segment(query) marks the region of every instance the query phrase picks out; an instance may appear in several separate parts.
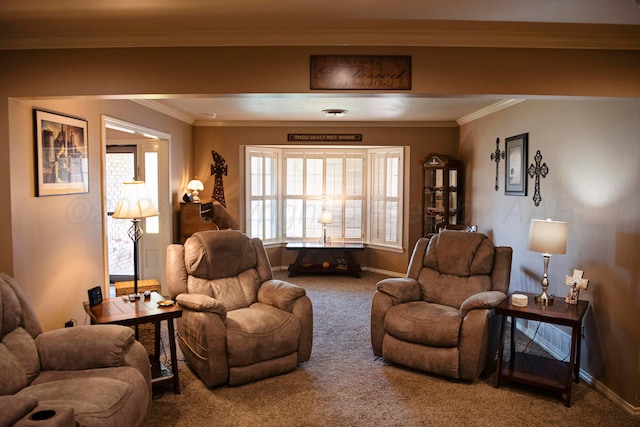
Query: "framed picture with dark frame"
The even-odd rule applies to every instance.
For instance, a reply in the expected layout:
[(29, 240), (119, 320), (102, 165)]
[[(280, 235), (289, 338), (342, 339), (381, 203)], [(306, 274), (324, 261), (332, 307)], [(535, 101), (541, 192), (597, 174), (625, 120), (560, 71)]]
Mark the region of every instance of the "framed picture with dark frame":
[(518, 135), (514, 136), (505, 139), (505, 155), (506, 159), (505, 166), (505, 195), (527, 196), (527, 173), (528, 151), (528, 133)]
[(88, 177), (88, 166), (89, 162), (88, 147), (88, 122), (84, 119), (42, 110), (33, 109), (34, 123), (36, 196), (44, 196), (83, 193), (89, 192)]

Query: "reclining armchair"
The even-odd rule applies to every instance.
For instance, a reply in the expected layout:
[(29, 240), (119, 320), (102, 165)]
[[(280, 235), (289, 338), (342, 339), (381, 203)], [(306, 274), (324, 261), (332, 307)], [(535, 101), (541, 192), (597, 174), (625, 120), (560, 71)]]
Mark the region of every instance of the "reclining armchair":
[(145, 348), (135, 338), (131, 328), (117, 325), (97, 325), (72, 327), (43, 332), (40, 324), (22, 289), (14, 279), (0, 272), (0, 426), (144, 426), (151, 407), (151, 368)]
[(444, 230), (432, 237), (419, 239), (414, 248), (405, 278), (388, 278), (379, 282), (372, 301), (371, 316), (371, 339), (374, 354), (396, 364), (456, 379), (474, 381), (481, 375), (489, 361), (496, 361), (498, 337), (498, 322), (493, 308), (506, 298), (509, 289), (512, 251), (511, 247), (495, 247), (485, 234)]
[(309, 359), (312, 347), (313, 321), (312, 305), (303, 288), (287, 282), (273, 279), (271, 266), (261, 240), (249, 237), (238, 230), (197, 231), (181, 245), (170, 245), (167, 249), (167, 281), (169, 294), (183, 309), (183, 316), (177, 319), (177, 341), (191, 368), (208, 387), (224, 384), (236, 386), (260, 379), (293, 371), (298, 364)]

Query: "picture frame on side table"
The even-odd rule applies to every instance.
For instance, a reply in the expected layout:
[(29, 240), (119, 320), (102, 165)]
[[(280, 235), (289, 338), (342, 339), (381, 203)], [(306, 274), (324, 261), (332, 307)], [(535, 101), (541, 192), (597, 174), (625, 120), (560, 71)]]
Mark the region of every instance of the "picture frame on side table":
[(90, 190), (88, 180), (89, 174), (88, 167), (89, 163), (88, 142), (88, 122), (84, 119), (42, 110), (33, 109), (34, 125), (36, 190), (36, 197), (80, 193), (86, 193)]
[(528, 133), (513, 136), (505, 139), (505, 152), (506, 156), (505, 169), (505, 195), (527, 196), (527, 173), (528, 151)]

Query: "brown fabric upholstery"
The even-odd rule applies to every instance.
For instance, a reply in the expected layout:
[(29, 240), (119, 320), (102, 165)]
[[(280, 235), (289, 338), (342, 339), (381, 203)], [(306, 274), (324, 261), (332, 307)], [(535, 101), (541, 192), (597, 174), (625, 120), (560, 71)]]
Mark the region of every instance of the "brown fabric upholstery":
[(143, 346), (135, 340), (132, 329), (123, 326), (109, 325), (83, 326), (43, 332), (36, 316), (17, 282), (7, 274), (0, 274), (0, 425), (21, 425), (34, 411), (53, 410), (57, 415), (37, 425), (85, 425), (100, 426), (123, 425), (137, 426), (144, 425), (151, 406), (151, 372), (147, 354)]
[(394, 363), (452, 378), (473, 381), (480, 376), (488, 363), (495, 360), (497, 345), (497, 322), (493, 308), (507, 297), (509, 287), (512, 253), (512, 249), (507, 247), (495, 247), (485, 234), (460, 231), (444, 230), (429, 239), (419, 239), (414, 248), (405, 278), (400, 279), (392, 278), (379, 281), (372, 301), (371, 316), (371, 338), (374, 354)]
[(167, 274), (169, 294), (183, 309), (183, 316), (177, 320), (177, 339), (183, 353), (193, 371), (210, 387), (222, 384), (237, 385), (294, 370), (298, 364), (309, 359), (312, 347), (313, 323), (312, 305), (303, 288), (284, 281), (274, 280), (270, 263), (263, 245), (259, 239), (252, 239), (238, 230), (196, 232), (183, 245), (170, 245), (167, 250)]

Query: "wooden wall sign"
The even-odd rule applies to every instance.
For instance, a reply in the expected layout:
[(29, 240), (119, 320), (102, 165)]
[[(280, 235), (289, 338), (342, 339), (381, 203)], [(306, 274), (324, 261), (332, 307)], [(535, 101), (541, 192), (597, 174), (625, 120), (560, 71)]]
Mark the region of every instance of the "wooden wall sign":
[(362, 141), (362, 134), (288, 134), (288, 141), (305, 142), (357, 142)]
[(357, 55), (312, 55), (310, 59), (310, 89), (324, 90), (331, 89), (380, 90), (411, 90), (411, 56), (379, 56)]

